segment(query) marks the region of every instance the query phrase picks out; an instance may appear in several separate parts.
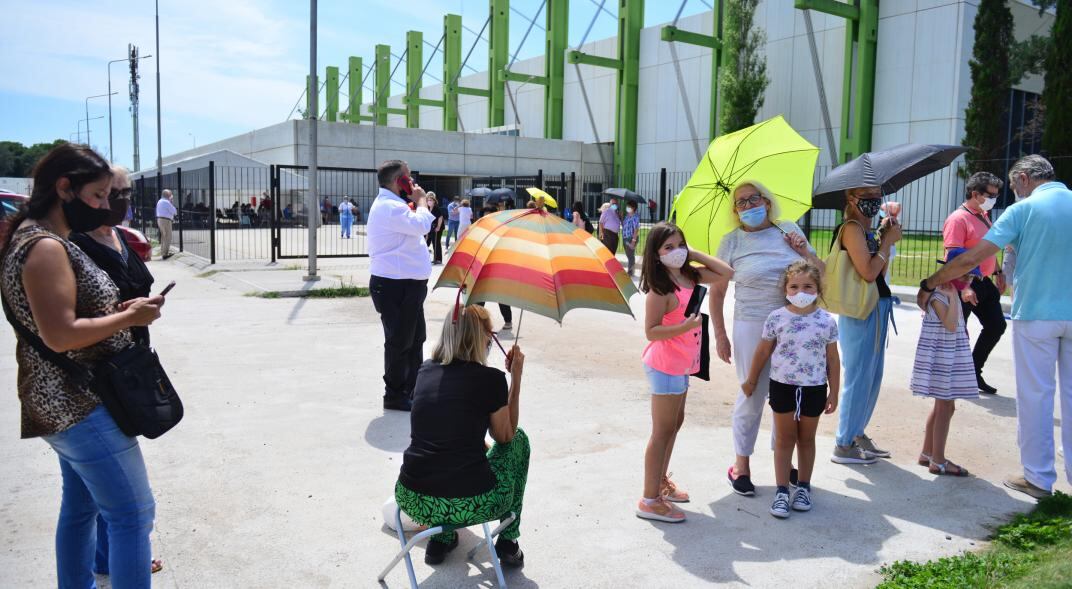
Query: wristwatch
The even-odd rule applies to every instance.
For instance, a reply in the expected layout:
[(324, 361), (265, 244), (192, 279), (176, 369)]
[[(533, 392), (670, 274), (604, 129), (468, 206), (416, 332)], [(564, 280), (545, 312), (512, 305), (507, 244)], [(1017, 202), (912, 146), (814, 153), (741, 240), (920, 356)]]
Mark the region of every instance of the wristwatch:
[(936, 290), (933, 288), (928, 288), (927, 285), (927, 278), (923, 278), (920, 283), (920, 287), (923, 291), (928, 292), (933, 292)]

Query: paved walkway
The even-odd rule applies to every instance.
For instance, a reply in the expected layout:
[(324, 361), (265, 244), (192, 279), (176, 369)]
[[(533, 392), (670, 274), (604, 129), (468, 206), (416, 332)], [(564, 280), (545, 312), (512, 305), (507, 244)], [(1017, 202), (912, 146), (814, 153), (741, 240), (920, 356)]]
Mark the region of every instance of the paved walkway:
[[(911, 396), (907, 387), (919, 324), (918, 311), (905, 305), (895, 311), (901, 334), (891, 338), (884, 389), (869, 433), (894, 451), (894, 459), (865, 467), (841, 467), (827, 461), (836, 419), (821, 421), (813, 511), (779, 522), (766, 513), (774, 490), (770, 453), (760, 443), (753, 470), (760, 495), (749, 499), (733, 495), (724, 477), (733, 454), (728, 422), (735, 389), (732, 367), (715, 360), (712, 383), (694, 382), (672, 467), (677, 481), (693, 495), (688, 522), (678, 525), (647, 523), (632, 515), (639, 492), (643, 450), (649, 430), (649, 397), (638, 355), (644, 344), (640, 320), (585, 309), (571, 312), (562, 325), (525, 313), (522, 343), (528, 357), (520, 418), (533, 443), (533, 460), (522, 528), (527, 567), (507, 574), (511, 587), (695, 587), (716, 584), (758, 587), (870, 587), (878, 580), (876, 569), (884, 562), (949, 555), (982, 545), (990, 526), (1031, 506), (1026, 497), (1004, 490), (999, 481), (1018, 466), (1010, 342), (1000, 342), (986, 373), (1002, 395), (960, 404), (952, 429), (949, 455), (979, 475), (969, 479), (938, 478), (914, 464), (929, 403)], [(153, 329), (154, 341), (187, 407), (185, 422), (159, 440), (142, 442), (158, 507), (153, 553), (167, 564), (153, 580), (158, 587), (374, 587), (376, 574), (392, 554), (397, 542), (382, 524), (380, 505), (390, 495), (408, 435), (408, 415), (381, 410), (382, 331), (369, 299), (263, 299), (248, 297), (229, 278), (277, 290), (302, 287), (300, 267), (266, 270), (246, 265), (205, 277), (179, 257), (149, 265), (159, 284), (177, 280), (162, 319)], [(41, 440), (19, 441), (14, 354), (0, 356), (0, 382), (10, 383), (0, 407), (0, 509), (5, 531), (0, 538), (0, 587), (54, 585), (53, 535), (61, 489), (55, 456)], [(466, 563), (461, 549), (435, 569), (424, 566), (421, 547), (414, 552), (423, 587), (489, 587), (495, 580), (486, 559)], [(435, 340), (454, 297), (449, 291), (434, 291), (426, 306), (430, 339)], [(340, 260), (324, 262), (323, 272), (365, 284), (368, 261)], [(11, 330), (0, 330), (0, 350), (15, 347)], [(388, 576), (389, 587), (406, 586), (403, 568)], [(468, 531), (462, 533), (463, 549), (478, 540)], [(634, 315), (642, 317), (642, 297), (634, 298)], [(769, 416), (759, 439), (768, 437)]]

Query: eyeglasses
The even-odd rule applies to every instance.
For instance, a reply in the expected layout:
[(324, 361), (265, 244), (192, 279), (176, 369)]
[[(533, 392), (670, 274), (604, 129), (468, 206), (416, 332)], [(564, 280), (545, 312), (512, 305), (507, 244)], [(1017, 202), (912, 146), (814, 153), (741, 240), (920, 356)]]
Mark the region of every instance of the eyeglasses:
[(750, 206), (755, 206), (761, 203), (764, 198), (761, 194), (756, 193), (745, 198), (737, 199), (734, 206), (738, 209), (748, 208)]
[(109, 195), (109, 199), (112, 200), (119, 198), (130, 198), (132, 192), (132, 188), (128, 187), (123, 189), (112, 189)]
[(996, 198), (1000, 195), (1000, 191), (990, 192), (991, 191), (986, 191), (986, 195), (987, 194), (989, 198)]

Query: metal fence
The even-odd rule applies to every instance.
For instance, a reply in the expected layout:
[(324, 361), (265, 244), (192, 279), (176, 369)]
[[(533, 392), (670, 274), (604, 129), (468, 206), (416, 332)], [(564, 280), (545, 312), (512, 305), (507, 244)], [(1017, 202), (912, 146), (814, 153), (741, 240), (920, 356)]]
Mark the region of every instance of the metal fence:
[[(272, 166), (250, 167), (220, 166), (210, 163), (208, 168), (176, 171), (159, 177), (151, 176), (135, 177), (133, 226), (154, 240), (160, 239), (155, 220), (155, 205), (161, 189), (171, 189), (179, 215), (175, 222), (174, 244), (181, 250), (193, 253), (213, 261), (304, 257), (308, 254), (308, 223), (317, 223), (317, 256), (335, 257), (367, 255), (365, 220), (379, 188), (374, 169), (318, 168), (318, 206), (311, 212), (307, 210), (308, 170), (303, 166)], [(464, 195), (473, 188), (512, 188), (515, 192), (514, 207), (523, 207), (530, 198), (525, 189), (533, 187), (549, 192), (558, 202), (557, 213), (568, 219), (575, 203), (579, 202), (590, 219), (598, 219), (598, 208), (609, 199), (606, 189), (629, 186), (649, 203), (638, 210), (644, 224), (669, 218), (674, 198), (686, 185), (693, 172), (670, 172), (663, 170), (638, 174), (629, 182), (621, 176), (539, 172), (535, 175), (455, 177), (414, 174), (425, 189), (440, 191), (441, 203), (455, 194)], [(894, 281), (907, 282), (929, 275), (944, 252), (941, 233), (945, 218), (964, 201), (966, 175), (960, 161), (910, 184), (886, 199), (902, 203), (901, 221), (904, 233), (891, 267)], [(812, 210), (797, 221), (821, 256), (828, 251), (841, 214), (835, 210)], [(338, 204), (349, 196), (355, 207), (353, 224), (347, 237), (338, 214)], [(1014, 199), (1006, 184), (991, 217), (996, 220)], [(987, 162), (993, 172), (1007, 172), (1016, 159)], [(1051, 158), (1056, 167), (1072, 165), (1072, 156)], [(818, 166), (815, 175), (816, 184), (830, 172), (830, 166)], [(478, 215), (484, 199), (470, 198), (473, 209)]]

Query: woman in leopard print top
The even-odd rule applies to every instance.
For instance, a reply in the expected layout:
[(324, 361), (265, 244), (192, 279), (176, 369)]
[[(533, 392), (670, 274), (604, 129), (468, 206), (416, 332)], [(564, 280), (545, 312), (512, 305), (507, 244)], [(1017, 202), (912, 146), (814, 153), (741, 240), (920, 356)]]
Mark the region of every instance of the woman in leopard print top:
[[(96, 229), (106, 217), (112, 177), (108, 163), (86, 145), (63, 144), (47, 153), (34, 168), (34, 190), (24, 209), (9, 222), (0, 257), (0, 289), (17, 322), (40, 337), (48, 347), (88, 367), (131, 344), (130, 327), (148, 325), (160, 316), (161, 297), (118, 301), (118, 291), (107, 275), (66, 237), (72, 232)], [(23, 438), (42, 437), (58, 455), (64, 484), (56, 537), (58, 586), (93, 586), (94, 549), (85, 542), (95, 542), (95, 518), (98, 512), (109, 525), (108, 569), (113, 588), (150, 587), (150, 537), (155, 507), (137, 440), (122, 434), (93, 390), (73, 384), (65, 371), (43, 358), (28, 342), (19, 341), (16, 351)]]

